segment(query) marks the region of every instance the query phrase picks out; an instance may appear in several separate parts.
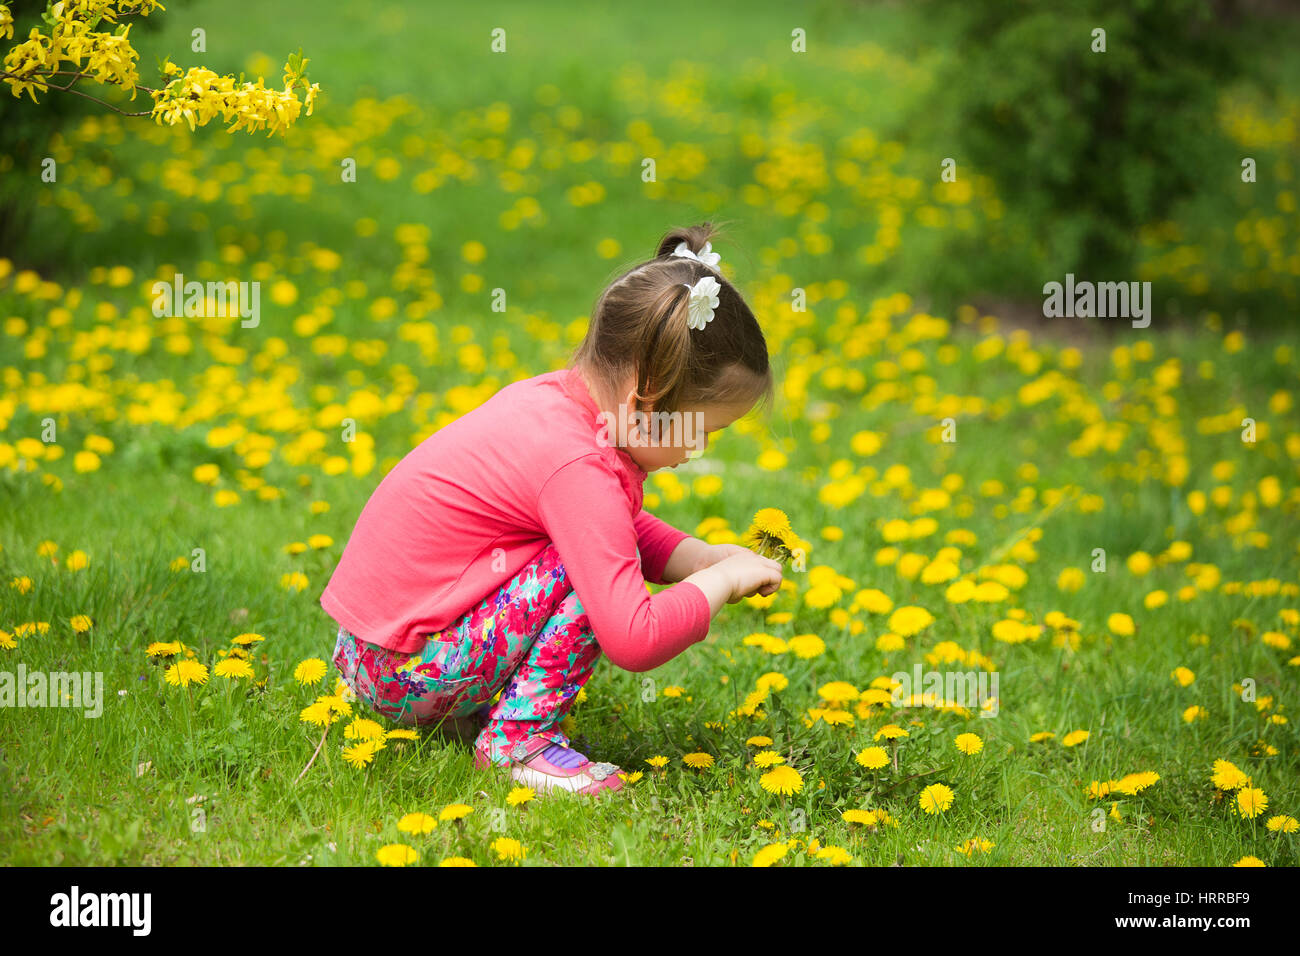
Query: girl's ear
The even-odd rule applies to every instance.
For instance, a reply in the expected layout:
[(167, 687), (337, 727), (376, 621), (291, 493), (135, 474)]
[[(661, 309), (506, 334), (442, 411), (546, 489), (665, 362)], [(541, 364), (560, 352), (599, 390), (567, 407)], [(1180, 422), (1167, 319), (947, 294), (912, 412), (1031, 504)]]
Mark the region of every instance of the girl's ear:
[(626, 387), (626, 393), (622, 400), (626, 413), (630, 416), (639, 411), (649, 412), (649, 409), (642, 409), (635, 399), (636, 387), (635, 379), (631, 379), (629, 383)]
[(638, 417), (639, 408), (635, 401), (635, 380), (633, 380), (622, 399), (620, 412), (623, 422), (626, 434), (644, 434), (645, 430), (643, 418)]

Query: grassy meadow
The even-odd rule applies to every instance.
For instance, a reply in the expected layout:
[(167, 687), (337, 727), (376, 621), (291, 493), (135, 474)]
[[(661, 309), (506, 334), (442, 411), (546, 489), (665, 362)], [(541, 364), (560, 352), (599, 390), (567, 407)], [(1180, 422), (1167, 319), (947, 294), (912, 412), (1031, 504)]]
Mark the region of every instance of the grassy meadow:
[[(1141, 274), (1187, 305), (1198, 289), (1241, 282), (1277, 291), (1272, 322), (1214, 313), (1137, 330), (1125, 320), (1012, 322), (971, 304), (931, 313), (930, 278), (963, 265), (935, 257), (941, 237), (1016, 218), (980, 172), (940, 183), (941, 144), (912, 136), (907, 121), (939, 52), (913, 49), (918, 26), (904, 6), (811, 5), (797, 25), (779, 5), (659, 5), (660, 14), (592, 4), (562, 17), (538, 4), (456, 7), (202, 0), (159, 14), (163, 29), (138, 41), (143, 66), (156, 55), (271, 79), (301, 45), (323, 90), (315, 110), (280, 138), (167, 127), (90, 108), (55, 138), (56, 183), (0, 163), (0, 177), (31, 177), (29, 239), (0, 259), (0, 671), (102, 673), (102, 715), (65, 707), (0, 707), (0, 862), (7, 864), (476, 865), (1296, 865), (1300, 851), (1300, 742), (1291, 709), (1300, 686), (1300, 453), (1295, 312), (1300, 255), (1293, 185), (1300, 79), (1277, 107), (1245, 85), (1227, 92), (1220, 122), (1274, 174), (1249, 197), (1198, 198), (1178, 221), (1151, 224)], [(362, 767), (347, 758), (374, 716), (356, 702), (324, 729), (302, 712), (336, 687), (329, 665), (336, 629), (317, 601), (369, 493), (405, 452), (512, 381), (565, 365), (601, 289), (676, 224), (727, 222), (716, 252), (764, 325), (778, 381), (776, 406), (716, 436), (704, 458), (647, 480), (646, 508), (706, 541), (739, 541), (759, 508), (780, 507), (812, 549), (779, 594), (726, 608), (703, 643), (647, 675), (600, 664), (568, 719), (579, 750), (627, 769), (630, 786), (612, 799), (534, 798), (473, 767), (470, 748), (431, 730), (392, 738)], [(260, 282), (261, 318), (154, 316), (151, 285), (178, 272), (188, 280)], [(892, 701), (892, 674), (922, 670), (997, 675), (996, 702)], [(789, 53), (794, 25), (808, 29), (810, 53)], [(207, 30), (207, 55), (188, 54), (193, 26)], [(489, 53), (490, 30), (505, 26), (509, 52)], [(203, 680), (168, 682), (196, 663)]]

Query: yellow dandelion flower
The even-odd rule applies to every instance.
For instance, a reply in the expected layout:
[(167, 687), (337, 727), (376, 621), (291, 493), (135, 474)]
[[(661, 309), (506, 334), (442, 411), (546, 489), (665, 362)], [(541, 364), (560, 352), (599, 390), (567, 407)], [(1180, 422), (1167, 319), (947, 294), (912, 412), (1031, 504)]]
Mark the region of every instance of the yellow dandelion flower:
[(682, 759), (685, 765), (694, 769), (707, 769), (714, 766), (714, 758), (709, 754), (701, 752), (695, 752), (684, 755)]
[(167, 683), (173, 686), (183, 686), (187, 687), (191, 684), (205, 684), (208, 679), (208, 670), (206, 666), (196, 661), (190, 660), (183, 660), (169, 666), (165, 672), (164, 676)]
[(473, 808), (467, 805), (458, 803), (449, 805), (442, 810), (439, 815), (439, 819), (443, 822), (462, 819), (473, 812)]
[(848, 824), (856, 824), (871, 827), (876, 826), (878, 821), (877, 812), (868, 810), (854, 808), (842, 811), (841, 816)]
[(430, 815), (420, 812), (413, 812), (405, 815), (399, 820), (397, 826), (400, 831), (414, 835), (427, 834), (437, 827), (437, 820)]
[(1219, 759), (1214, 762), (1212, 770), (1212, 783), (1216, 789), (1229, 791), (1238, 789), (1249, 784), (1250, 778), (1229, 761)]
[(1151, 786), (1160, 779), (1160, 774), (1150, 771), (1131, 773), (1116, 781), (1111, 781), (1111, 789), (1127, 795), (1134, 795)]
[(535, 799), (536, 793), (533, 788), (523, 786), (519, 786), (511, 789), (507, 796), (507, 803), (512, 806), (517, 806), (522, 805)]
[(888, 765), (890, 761), (889, 757), (885, 749), (881, 747), (868, 747), (858, 752), (855, 759), (858, 764), (868, 769), (875, 770), (880, 769)]
[(984, 745), (982, 739), (977, 735), (973, 733), (964, 733), (957, 736), (954, 742), (958, 750), (967, 755), (973, 755), (978, 753), (982, 750)]
[(792, 530), (791, 524), (787, 515), (784, 511), (774, 508), (765, 508), (759, 510), (754, 516), (752, 523), (757, 529), (767, 534), (782, 535)]
[(373, 739), (367, 739), (343, 750), (343, 756), (346, 762), (352, 766), (359, 769), (370, 764), (379, 750), (383, 748), (383, 740)]
[(1108, 616), (1107, 625), (1110, 631), (1118, 636), (1132, 636), (1135, 632), (1136, 628), (1132, 618), (1128, 614), (1120, 613), (1113, 613)]
[(854, 597), (853, 605), (873, 614), (882, 614), (891, 612), (894, 608), (894, 601), (882, 591), (875, 589), (865, 589), (857, 592)]
[(788, 853), (790, 847), (785, 843), (774, 843), (763, 847), (753, 856), (752, 867), (769, 867), (776, 863)]
[(929, 611), (922, 607), (909, 605), (898, 608), (890, 616), (888, 620), (888, 626), (891, 631), (905, 638), (917, 634), (934, 622), (934, 618)]
[(1291, 644), (1291, 639), (1286, 635), (1280, 632), (1274, 631), (1269, 631), (1262, 633), (1260, 638), (1262, 642), (1269, 646), (1279, 650), (1285, 650), (1289, 648)]
[(815, 857), (823, 860), (834, 866), (846, 865), (851, 862), (853, 858), (849, 852), (841, 847), (828, 846), (819, 848), (815, 852)]
[(335, 694), (329, 695), (321, 695), (317, 697), (317, 701), (326, 704), (332, 712), (341, 716), (350, 716), (352, 712), (352, 708), (348, 699), (341, 695), (336, 684)]
[(324, 727), (333, 723), (337, 718), (333, 711), (327, 703), (318, 701), (300, 710), (300, 721)]
[(826, 645), (822, 639), (814, 634), (802, 634), (791, 637), (787, 643), (790, 650), (798, 657), (802, 659), (809, 659), (821, 655), (825, 650)]
[(1268, 798), (1262, 789), (1251, 787), (1244, 787), (1237, 791), (1237, 811), (1242, 818), (1254, 818), (1264, 812), (1268, 806)]
[(292, 676), (301, 686), (308, 686), (318, 684), (325, 675), (327, 667), (324, 661), (318, 658), (310, 658), (302, 661), (296, 666)]
[(403, 867), (415, 863), (419, 857), (418, 852), (412, 847), (402, 844), (390, 844), (378, 849), (376, 856), (379, 863), (384, 866)]
[(254, 675), (253, 667), (248, 661), (238, 657), (228, 657), (213, 667), (213, 673), (217, 676), (229, 679), (237, 679), (242, 678), (251, 679)]
[(507, 837), (500, 837), (492, 842), (491, 847), (501, 861), (521, 861), (526, 856), (527, 848), (516, 839)]
[(818, 694), (822, 699), (832, 703), (843, 703), (855, 700), (859, 697), (859, 692), (852, 684), (842, 681), (834, 681), (824, 685), (819, 689)]
[(919, 799), (920, 808), (927, 814), (942, 813), (949, 809), (953, 801), (954, 793), (950, 788), (942, 784), (933, 784), (926, 787), (922, 792)]
[(344, 729), (345, 738), (351, 740), (371, 740), (384, 737), (385, 733), (381, 725), (373, 720), (365, 718), (355, 718)]
[(793, 768), (788, 766), (780, 765), (774, 767), (760, 777), (760, 786), (767, 792), (785, 796), (800, 792), (803, 786), (803, 777)]
[(1085, 792), (1089, 798), (1095, 800), (1102, 799), (1109, 795), (1111, 787), (1110, 781), (1103, 782), (1094, 780), (1085, 788)]
[(291, 590), (300, 592), (309, 586), (309, 580), (302, 572), (291, 572), (283, 575), (280, 580), (280, 585), (283, 590)]

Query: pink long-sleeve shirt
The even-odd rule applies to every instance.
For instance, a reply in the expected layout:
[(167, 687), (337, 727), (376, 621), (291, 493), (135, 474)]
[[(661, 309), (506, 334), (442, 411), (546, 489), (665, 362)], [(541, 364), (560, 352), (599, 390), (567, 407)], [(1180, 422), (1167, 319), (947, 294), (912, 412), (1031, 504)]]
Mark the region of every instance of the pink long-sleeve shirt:
[(644, 582), (660, 583), (668, 556), (687, 535), (642, 509), (644, 472), (627, 453), (601, 440), (599, 410), (577, 370), (565, 369), (509, 384), (480, 406), (437, 431), (405, 456), (383, 479), (361, 513), (336, 568), (321, 597), (321, 605), (341, 626), (367, 642), (408, 654), (421, 650), (427, 640), (502, 586), (553, 542), (602, 650), (614, 665), (632, 671), (649, 671), (705, 637), (712, 611), (701, 588), (681, 581), (651, 596)]

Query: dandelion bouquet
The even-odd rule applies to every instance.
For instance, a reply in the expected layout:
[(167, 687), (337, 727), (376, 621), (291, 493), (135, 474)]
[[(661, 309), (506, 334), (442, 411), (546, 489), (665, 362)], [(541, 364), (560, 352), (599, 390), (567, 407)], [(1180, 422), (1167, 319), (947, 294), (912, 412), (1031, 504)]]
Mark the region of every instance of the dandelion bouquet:
[(791, 561), (797, 552), (807, 553), (808, 546), (793, 530), (786, 514), (781, 510), (774, 508), (763, 508), (756, 513), (750, 528), (744, 537), (744, 543), (760, 555), (785, 563)]

